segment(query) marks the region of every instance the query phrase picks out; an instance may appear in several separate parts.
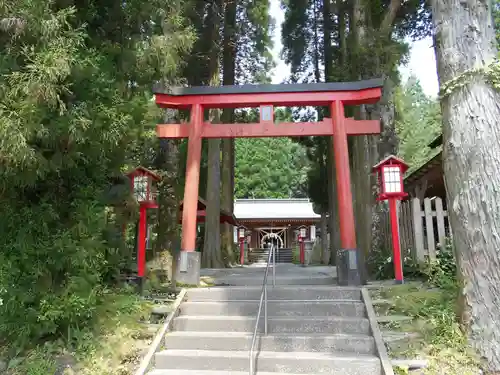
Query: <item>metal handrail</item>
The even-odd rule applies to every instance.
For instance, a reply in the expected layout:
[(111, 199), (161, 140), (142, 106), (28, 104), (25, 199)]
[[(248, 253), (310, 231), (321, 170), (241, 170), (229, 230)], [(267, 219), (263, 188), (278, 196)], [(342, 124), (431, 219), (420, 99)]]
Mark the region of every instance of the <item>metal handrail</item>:
[(275, 272), (276, 265), (275, 260), (275, 247), (274, 243), (271, 247), (268, 257), (264, 277), (263, 283), (255, 325), (250, 348), (249, 353), (249, 375), (254, 375), (253, 366), (254, 359), (253, 358), (254, 350), (260, 318), (262, 307), (264, 304), (264, 334), (267, 335), (268, 331), (268, 324), (267, 320), (268, 316), (267, 311), (267, 279), (268, 275), (269, 267), (271, 263), (271, 258), (272, 256), (273, 270), (273, 287), (276, 285)]

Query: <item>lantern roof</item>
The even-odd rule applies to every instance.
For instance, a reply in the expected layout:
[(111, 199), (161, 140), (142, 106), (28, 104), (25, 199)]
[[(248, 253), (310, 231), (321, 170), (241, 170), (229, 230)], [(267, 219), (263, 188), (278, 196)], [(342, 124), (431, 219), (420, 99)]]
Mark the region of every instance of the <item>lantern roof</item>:
[(371, 170), (376, 171), (382, 168), (383, 166), (388, 165), (397, 165), (401, 166), (401, 173), (405, 173), (406, 171), (409, 167), (402, 159), (397, 157), (393, 155), (389, 155), (377, 164)]
[(142, 166), (138, 166), (125, 174), (130, 177), (138, 175), (147, 175), (153, 178), (154, 180), (158, 181), (162, 180), (160, 176), (154, 172)]

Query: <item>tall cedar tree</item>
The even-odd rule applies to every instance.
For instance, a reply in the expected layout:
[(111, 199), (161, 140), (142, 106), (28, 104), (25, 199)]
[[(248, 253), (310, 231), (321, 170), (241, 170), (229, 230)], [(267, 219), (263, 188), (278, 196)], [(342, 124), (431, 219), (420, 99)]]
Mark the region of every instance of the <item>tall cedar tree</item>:
[[(498, 91), (500, 80), (494, 30), (491, 13), (491, 0), (433, 0), (432, 4), (433, 20), (436, 31), (436, 52), (438, 73), (440, 85), (444, 143), (443, 162), (450, 219), (457, 258), (463, 284), (461, 289), (463, 300), (462, 319), (468, 331), (471, 343), (486, 362), (486, 370), (491, 374), (500, 374), (500, 327), (498, 320), (500, 309), (499, 299), (500, 265), (500, 192), (498, 188), (500, 184), (500, 131), (498, 125), (500, 114), (500, 95)], [(484, 70), (496, 63), (495, 74), (485, 75)]]
[[(207, 268), (222, 268), (224, 265), (222, 260), (220, 228), (221, 191), (221, 172), (220, 168), (221, 140), (217, 138), (208, 140), (208, 169), (206, 199), (207, 202), (206, 213), (204, 243), (201, 266)], [(223, 7), (223, 0), (215, 0), (210, 3), (208, 11), (207, 20), (206, 34), (210, 36), (210, 48), (208, 65), (209, 83), (212, 86), (220, 86), (220, 68), (219, 63), (221, 14)], [(211, 109), (209, 112), (209, 119), (211, 123), (216, 123), (220, 122), (220, 109)]]
[[(234, 85), (236, 76), (236, 57), (237, 53), (236, 42), (236, 36), (237, 0), (224, 0), (224, 21), (222, 66), (223, 80), (223, 85)], [(234, 183), (235, 161), (235, 142), (234, 138), (222, 139), (222, 156), (221, 175), (222, 179), (221, 194), (221, 207), (228, 212), (232, 213), (234, 209)], [(227, 223), (222, 226), (221, 239), (221, 243), (224, 261), (226, 265), (234, 261), (233, 244), (233, 227)], [(233, 108), (223, 109), (222, 118), (222, 123), (233, 123), (235, 118)]]

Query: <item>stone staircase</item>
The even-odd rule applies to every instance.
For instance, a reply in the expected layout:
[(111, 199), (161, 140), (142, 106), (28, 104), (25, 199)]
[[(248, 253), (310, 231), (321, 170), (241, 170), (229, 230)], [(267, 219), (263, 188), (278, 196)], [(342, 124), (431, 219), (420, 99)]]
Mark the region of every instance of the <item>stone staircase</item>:
[[(298, 374), (362, 375), (383, 375), (382, 364), (378, 356), (360, 289), (321, 285), (295, 286), (268, 286), (268, 336), (263, 334), (263, 312), (254, 352), (255, 373), (259, 375)], [(155, 368), (149, 375), (249, 375), (249, 352), (261, 291), (259, 286), (243, 286), (189, 289), (185, 300), (180, 306), (180, 314), (174, 319), (172, 330), (165, 337), (165, 349), (157, 352), (155, 356)]]
[[(250, 264), (260, 263), (265, 265), (269, 256), (270, 248), (261, 248), (259, 249), (252, 249), (249, 253), (248, 258)], [(290, 248), (282, 248), (280, 249), (276, 249), (276, 263), (293, 263), (293, 250)]]

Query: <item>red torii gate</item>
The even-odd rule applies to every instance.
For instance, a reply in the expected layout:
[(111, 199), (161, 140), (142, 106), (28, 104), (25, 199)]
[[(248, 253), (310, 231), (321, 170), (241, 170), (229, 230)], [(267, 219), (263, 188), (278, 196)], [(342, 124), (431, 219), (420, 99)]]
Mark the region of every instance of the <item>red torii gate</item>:
[[(157, 136), (161, 138), (188, 138), (188, 149), (182, 219), (182, 238), (177, 280), (187, 284), (199, 284), (200, 254), (195, 251), (197, 210), (202, 138), (271, 137), (333, 136), (335, 159), (341, 248), (338, 253), (338, 276), (340, 284), (358, 284), (362, 282), (356, 241), (349, 162), (347, 135), (380, 134), (380, 122), (376, 120), (355, 120), (344, 116), (344, 105), (375, 104), (381, 98), (383, 82), (380, 78), (362, 81), (353, 82), (302, 84), (222, 86), (218, 87), (172, 87), (167, 92), (158, 87), (153, 90), (156, 97), (156, 104), (163, 108), (184, 109), (190, 110), (190, 119), (188, 123), (180, 124), (158, 124), (157, 129)], [(274, 106), (329, 106), (331, 117), (315, 123), (274, 123)], [(204, 121), (204, 110), (214, 108), (243, 108), (245, 107), (260, 107), (260, 119), (259, 123), (243, 124), (214, 124)]]

